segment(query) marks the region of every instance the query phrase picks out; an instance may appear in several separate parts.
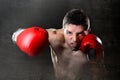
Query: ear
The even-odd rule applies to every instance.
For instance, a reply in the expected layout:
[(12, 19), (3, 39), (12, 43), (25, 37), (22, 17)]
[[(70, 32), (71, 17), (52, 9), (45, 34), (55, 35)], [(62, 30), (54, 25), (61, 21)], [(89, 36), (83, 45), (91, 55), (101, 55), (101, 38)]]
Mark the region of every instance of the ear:
[(91, 32), (91, 28), (90, 28), (87, 30), (89, 34)]
[(88, 33), (88, 31), (86, 30), (84, 32), (86, 36)]
[(87, 31), (87, 34), (91, 32), (90, 23), (90, 19), (88, 17), (87, 21), (88, 19), (88, 27), (86, 31)]
[(89, 29), (84, 31), (85, 35), (89, 34), (91, 31), (90, 27)]

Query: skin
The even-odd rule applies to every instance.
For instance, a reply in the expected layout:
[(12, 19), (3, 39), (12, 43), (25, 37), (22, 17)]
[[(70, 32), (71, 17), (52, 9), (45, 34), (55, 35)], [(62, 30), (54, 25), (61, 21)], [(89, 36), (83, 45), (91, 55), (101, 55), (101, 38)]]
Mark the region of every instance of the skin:
[[(87, 55), (84, 53), (79, 49), (80, 45), (80, 43), (82, 39), (85, 34), (84, 26), (80, 25), (68, 24), (66, 24), (64, 28), (65, 29), (49, 29), (47, 30), (49, 35), (49, 40), (51, 51), (51, 55), (54, 68), (56, 80), (100, 80), (98, 78), (99, 73), (99, 69), (96, 67), (96, 63), (91, 63), (88, 59)], [(86, 76), (88, 77), (85, 77)]]

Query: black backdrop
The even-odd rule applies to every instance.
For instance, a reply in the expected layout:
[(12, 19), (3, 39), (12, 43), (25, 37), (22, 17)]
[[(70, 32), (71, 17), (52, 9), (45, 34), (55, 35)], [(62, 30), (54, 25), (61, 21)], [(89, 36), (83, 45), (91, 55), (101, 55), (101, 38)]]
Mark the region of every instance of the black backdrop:
[(41, 26), (44, 28), (61, 28), (62, 22), (62, 20), (66, 12), (71, 9), (75, 8), (79, 8), (84, 10), (89, 16), (91, 20), (91, 24), (92, 32), (93, 32), (101, 38), (103, 42), (105, 53), (105, 62), (107, 69), (109, 73), (108, 80), (119, 80), (120, 78), (118, 74), (120, 73), (120, 64), (119, 60), (120, 56), (120, 47), (119, 42), (120, 44), (119, 31), (120, 33), (119, 27), (120, 11), (118, 5), (119, 7), (119, 0), (0, 0), (0, 80), (54, 80), (54, 75), (53, 68), (51, 60), (49, 47), (46, 48), (42, 54), (38, 56), (33, 58), (29, 57), (19, 50), (18, 47), (16, 47), (15, 43), (14, 45), (11, 39), (12, 33), (18, 29), (19, 28), (26, 28), (30, 26), (36, 25)]

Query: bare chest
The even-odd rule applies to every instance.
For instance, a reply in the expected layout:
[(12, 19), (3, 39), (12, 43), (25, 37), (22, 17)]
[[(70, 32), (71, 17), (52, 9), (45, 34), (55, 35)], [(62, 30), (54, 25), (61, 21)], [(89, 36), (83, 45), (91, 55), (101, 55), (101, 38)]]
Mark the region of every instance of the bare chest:
[(58, 65), (62, 67), (66, 66), (67, 69), (74, 69), (72, 68), (78, 69), (82, 67), (83, 66), (85, 66), (83, 65), (87, 63), (87, 58), (86, 54), (85, 54), (79, 50), (77, 51), (75, 51), (63, 50), (60, 55), (57, 56), (58, 60)]
[(84, 69), (88, 61), (86, 55), (80, 51), (77, 51), (73, 52), (66, 49), (66, 50), (61, 51), (63, 50), (57, 51), (59, 53), (55, 53), (54, 51), (50, 54), (54, 54), (56, 55), (52, 57), (53, 62), (54, 66), (55, 73), (57, 77), (64, 78), (71, 78), (68, 80), (75, 80), (76, 77), (77, 79), (78, 75), (80, 78), (81, 72), (83, 72)]

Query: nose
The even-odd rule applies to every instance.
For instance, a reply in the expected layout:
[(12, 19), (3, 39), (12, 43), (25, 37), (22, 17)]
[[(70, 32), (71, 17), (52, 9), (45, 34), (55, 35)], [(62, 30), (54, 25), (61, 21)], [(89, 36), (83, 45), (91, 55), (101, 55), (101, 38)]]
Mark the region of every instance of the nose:
[(73, 41), (76, 42), (77, 40), (77, 36), (75, 34), (73, 37)]

